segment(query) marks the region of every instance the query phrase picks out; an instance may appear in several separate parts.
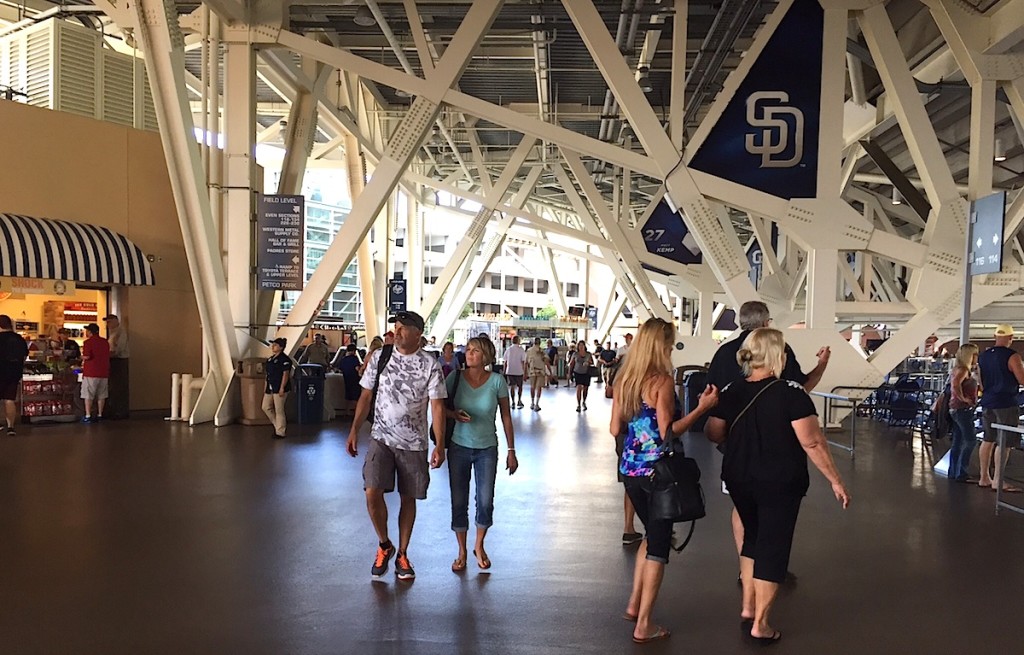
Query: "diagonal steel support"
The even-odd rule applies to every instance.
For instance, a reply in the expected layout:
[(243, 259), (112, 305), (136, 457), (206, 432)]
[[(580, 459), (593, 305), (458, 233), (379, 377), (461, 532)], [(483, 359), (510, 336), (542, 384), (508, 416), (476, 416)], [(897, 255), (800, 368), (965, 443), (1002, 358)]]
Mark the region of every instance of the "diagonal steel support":
[[(232, 323), (226, 276), (221, 258), (217, 231), (214, 225), (198, 144), (194, 136), (194, 126), (185, 86), (184, 44), (176, 13), (162, 0), (139, 0), (134, 6), (138, 37), (144, 53), (172, 189), (182, 232), (185, 251), (194, 285), (205, 344), (210, 354), (210, 371), (214, 380), (212, 394), (220, 397), (232, 378), (239, 350)], [(192, 416), (195, 422), (213, 419), (211, 410), (206, 416)]]
[[(423, 82), (422, 94), (417, 97), (394, 133), (370, 180), (359, 197), (354, 199), (353, 208), (289, 315), (282, 333), (294, 348), (315, 316), (321, 303), (333, 290), (377, 216), (392, 193), (438, 115), (445, 92), (458, 80), (483, 36), (487, 33), (502, 4), (502, 0), (477, 0), (470, 7), (449, 46), (435, 68)], [(339, 50), (302, 37), (294, 38), (291, 47), (298, 52), (326, 63), (337, 64)]]

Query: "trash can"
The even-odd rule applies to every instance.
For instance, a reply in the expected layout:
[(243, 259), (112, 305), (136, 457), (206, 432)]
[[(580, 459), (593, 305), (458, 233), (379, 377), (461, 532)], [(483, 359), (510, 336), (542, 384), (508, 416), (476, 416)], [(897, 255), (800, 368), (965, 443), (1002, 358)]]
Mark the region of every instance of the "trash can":
[(238, 362), (236, 371), (241, 383), (242, 416), (239, 421), (242, 425), (259, 426), (270, 425), (270, 421), (262, 409), (262, 403), (266, 386), (265, 358), (248, 358)]
[[(707, 386), (707, 370), (703, 369), (686, 371), (683, 378), (684, 400), (684, 413), (688, 414), (692, 411), (697, 408), (699, 398)], [(703, 431), (707, 418), (707, 413), (699, 418), (690, 431)]]
[(298, 368), (296, 392), (297, 396), (297, 421), (301, 424), (318, 424), (323, 422), (324, 395), (325, 383), (325, 368), (317, 364), (302, 364)]

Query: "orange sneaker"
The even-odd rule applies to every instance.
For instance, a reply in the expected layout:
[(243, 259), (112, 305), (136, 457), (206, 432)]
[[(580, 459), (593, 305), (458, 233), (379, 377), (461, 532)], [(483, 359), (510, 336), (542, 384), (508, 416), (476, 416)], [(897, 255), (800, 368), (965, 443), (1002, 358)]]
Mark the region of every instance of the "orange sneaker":
[(404, 553), (398, 553), (396, 561), (396, 575), (399, 580), (410, 580), (415, 578), (415, 572), (406, 554)]
[(375, 562), (371, 569), (371, 573), (374, 578), (381, 578), (387, 572), (390, 559), (395, 555), (396, 550), (393, 545), (385, 549), (379, 547), (376, 554)]

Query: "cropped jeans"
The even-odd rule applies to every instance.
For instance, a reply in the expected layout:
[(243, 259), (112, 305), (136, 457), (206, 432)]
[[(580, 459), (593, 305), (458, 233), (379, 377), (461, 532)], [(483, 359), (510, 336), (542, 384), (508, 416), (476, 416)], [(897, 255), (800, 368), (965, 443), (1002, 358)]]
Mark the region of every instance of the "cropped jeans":
[(949, 460), (948, 477), (952, 479), (962, 479), (967, 477), (971, 457), (977, 441), (975, 426), (975, 408), (955, 409), (949, 411), (952, 421), (952, 443), (949, 453)]
[(451, 496), (452, 516), (451, 529), (456, 532), (468, 532), (469, 495), (471, 478), (475, 481), (476, 497), (476, 524), (478, 528), (490, 528), (493, 523), (494, 495), (498, 455), (498, 446), (480, 449), (468, 448), (452, 442), (447, 455)]

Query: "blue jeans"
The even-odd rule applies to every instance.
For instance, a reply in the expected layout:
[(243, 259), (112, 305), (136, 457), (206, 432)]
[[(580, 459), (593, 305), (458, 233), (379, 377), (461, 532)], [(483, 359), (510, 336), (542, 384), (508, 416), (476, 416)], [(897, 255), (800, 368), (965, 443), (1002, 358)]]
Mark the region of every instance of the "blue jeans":
[(971, 457), (977, 441), (974, 418), (976, 413), (974, 408), (968, 409), (955, 409), (949, 411), (952, 422), (952, 443), (950, 452), (948, 478), (966, 478)]
[(447, 454), (451, 495), (452, 517), (451, 529), (456, 532), (467, 532), (469, 525), (468, 517), (470, 481), (471, 477), (475, 478), (476, 496), (476, 524), (478, 528), (490, 528), (493, 523), (493, 506), (498, 454), (497, 446), (481, 449), (467, 448), (452, 442)]

